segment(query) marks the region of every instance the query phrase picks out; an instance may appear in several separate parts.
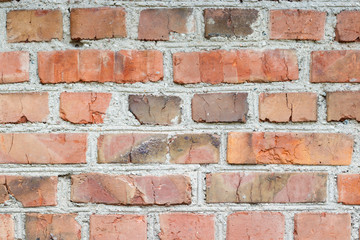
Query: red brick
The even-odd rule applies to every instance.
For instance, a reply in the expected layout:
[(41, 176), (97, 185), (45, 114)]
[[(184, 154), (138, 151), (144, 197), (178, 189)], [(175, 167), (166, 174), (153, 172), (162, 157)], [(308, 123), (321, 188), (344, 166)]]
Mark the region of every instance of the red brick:
[(14, 11), (10, 11), (7, 15), (7, 42), (33, 42), (50, 41), (51, 39), (55, 39), (62, 40), (63, 34), (62, 18), (62, 14), (60, 10), (18, 10)]
[(1, 52), (0, 55), (0, 83), (16, 83), (25, 82), (29, 81), (29, 53), (27, 52), (20, 51), (17, 51), (13, 52)]
[(354, 142), (353, 137), (345, 134), (327, 133), (298, 133), (256, 132), (252, 133), (240, 132), (229, 132), (228, 137), (227, 161), (231, 164), (278, 164), (323, 165), (350, 165), (352, 158), (353, 146)]
[(178, 52), (173, 55), (174, 82), (180, 84), (200, 83), (201, 82), (213, 84), (226, 83), (262, 82), (290, 81), (298, 79), (298, 66), (296, 54), (294, 50), (289, 50), (277, 49), (275, 50), (234, 50), (228, 51), (222, 50), (218, 50), (206, 52)]
[(89, 174), (72, 175), (71, 194), (71, 201), (82, 203), (99, 203), (117, 205), (163, 205), (186, 204), (191, 204), (191, 187), (190, 180), (187, 176), (179, 175), (151, 176), (117, 175), (109, 175), (94, 173), (87, 173)]
[(294, 220), (295, 224), (294, 235), (294, 240), (317, 240), (321, 239), (344, 240), (351, 240), (351, 218), (350, 214), (346, 213), (337, 214), (335, 213), (299, 213), (295, 215)]
[(185, 8), (178, 8), (174, 9), (148, 9), (140, 11), (140, 16), (138, 28), (138, 39), (145, 40), (169, 40), (170, 34), (173, 33), (186, 34), (195, 32), (195, 20), (193, 14), (193, 10)]
[(85, 39), (89, 39), (93, 40), (107, 38), (113, 38), (126, 37), (126, 25), (125, 12), (123, 8), (117, 8), (103, 7), (101, 8), (75, 9), (72, 9), (70, 15), (70, 24), (71, 38), (77, 40)]
[(55, 134), (27, 133), (21, 133), (17, 134), (0, 134), (0, 164), (8, 163), (21, 164), (65, 164), (86, 163), (87, 138), (87, 134), (77, 133)]
[(253, 240), (276, 239), (284, 239), (285, 227), (285, 218), (283, 214), (276, 212), (235, 212), (237, 213), (230, 214), (227, 219), (227, 240), (249, 239)]
[(25, 207), (53, 206), (57, 204), (56, 196), (57, 194), (57, 177), (35, 177), (13, 176), (0, 176), (0, 202), (1, 204), (10, 199), (10, 195), (14, 197), (18, 201)]
[(147, 240), (147, 223), (146, 216), (140, 215), (90, 215), (90, 240), (99, 240), (122, 239), (126, 239)]
[(130, 133), (124, 133), (120, 134), (109, 134), (101, 135), (98, 140), (98, 162), (101, 163), (164, 163), (166, 160), (168, 151), (167, 136), (166, 134)]
[(60, 96), (60, 114), (61, 118), (67, 121), (77, 124), (82, 124), (86, 123), (97, 124), (102, 123), (111, 100), (111, 93), (103, 93), (81, 92), (72, 93), (68, 92), (63, 92)]
[(5, 240), (13, 240), (15, 239), (14, 228), (14, 222), (11, 215), (7, 214), (0, 214), (0, 239)]
[(337, 16), (337, 22), (335, 31), (336, 35), (336, 41), (343, 42), (356, 42), (360, 40), (360, 11), (341, 11)]
[(327, 82), (332, 83), (344, 83), (348, 82), (352, 83), (356, 83), (360, 82), (360, 50), (334, 50), (332, 51), (315, 51), (311, 53), (311, 57), (312, 61), (311, 66), (310, 81), (313, 83), (323, 83)]
[(360, 122), (360, 91), (353, 92), (345, 91), (335, 92), (327, 93), (326, 97), (327, 103), (327, 121), (334, 121), (355, 120)]
[(319, 40), (323, 39), (325, 30), (326, 12), (315, 11), (311, 10), (288, 9), (286, 10), (270, 10), (270, 39), (278, 39), (301, 40)]
[(30, 213), (26, 213), (25, 226), (26, 239), (31, 240), (59, 239), (80, 240), (81, 238), (81, 227), (79, 223), (75, 220), (76, 214), (46, 214)]
[(206, 202), (209, 203), (312, 203), (325, 202), (327, 197), (327, 173), (283, 173), (243, 172), (237, 173), (228, 172), (224, 173), (215, 173), (207, 174), (206, 179), (206, 184), (207, 188), (206, 193)]
[(163, 56), (161, 52), (157, 50), (146, 50), (142, 51), (134, 50), (123, 50), (115, 53), (115, 82), (120, 83), (149, 82), (147, 81), (155, 82), (163, 79)]
[(46, 122), (49, 113), (48, 100), (48, 93), (12, 93), (10, 94), (0, 94), (0, 123), (14, 123), (37, 122)]
[(125, 83), (146, 82), (150, 81), (155, 82), (163, 79), (163, 56), (161, 52), (156, 50), (146, 50), (142, 51), (134, 50), (123, 50), (115, 53), (107, 50), (67, 50), (62, 51), (38, 52), (38, 70), (41, 83), (64, 83), (87, 82), (108, 82)]
[(337, 178), (337, 187), (339, 196), (338, 201), (339, 202), (344, 204), (353, 205), (360, 205), (360, 175), (358, 174), (339, 174)]
[(261, 93), (259, 99), (259, 117), (261, 121), (278, 122), (309, 122), (317, 120), (317, 95), (314, 93)]
[(196, 239), (199, 240), (211, 240), (215, 238), (214, 215), (207, 215), (187, 213), (172, 213), (168, 214), (160, 214), (160, 224), (161, 232), (159, 236), (161, 240), (175, 240), (173, 239), (190, 240)]

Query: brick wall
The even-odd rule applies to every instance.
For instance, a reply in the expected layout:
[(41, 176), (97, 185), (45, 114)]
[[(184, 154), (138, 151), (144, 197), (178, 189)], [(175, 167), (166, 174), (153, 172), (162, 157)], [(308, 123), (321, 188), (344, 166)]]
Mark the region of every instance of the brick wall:
[(2, 1), (0, 8), (0, 239), (59, 240), (135, 239), (188, 240), (263, 239), (310, 240), (335, 239), (342, 240), (359, 239), (360, 206), (360, 84), (360, 6), (357, 0), (269, 1), (245, 0), (152, 1), (128, 0), (30, 0)]

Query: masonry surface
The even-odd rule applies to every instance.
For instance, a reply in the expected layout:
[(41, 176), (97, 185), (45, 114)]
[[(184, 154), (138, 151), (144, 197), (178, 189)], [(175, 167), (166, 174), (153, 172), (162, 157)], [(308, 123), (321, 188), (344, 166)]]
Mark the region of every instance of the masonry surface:
[(290, 240), (359, 240), (360, 215), (360, 2), (356, 0), (288, 0), (272, 1), (250, 0), (171, 0), (167, 1), (113, 0), (0, 0), (0, 240), (100, 240), (105, 239), (158, 240), (226, 240), (244, 239), (261, 240), (279, 239)]

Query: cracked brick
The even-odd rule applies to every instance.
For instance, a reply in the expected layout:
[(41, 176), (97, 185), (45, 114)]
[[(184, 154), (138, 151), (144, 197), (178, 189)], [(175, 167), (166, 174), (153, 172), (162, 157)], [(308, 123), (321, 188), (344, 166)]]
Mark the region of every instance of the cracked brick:
[(49, 134), (41, 133), (16, 133), (12, 134), (0, 134), (0, 145), (2, 146), (0, 149), (0, 164), (65, 164), (86, 163), (87, 138), (87, 134), (77, 133)]
[(313, 122), (317, 120), (317, 95), (314, 93), (261, 93), (259, 99), (259, 119), (262, 121), (274, 122), (278, 123), (285, 122)]
[(112, 94), (108, 93), (76, 92), (78, 93), (63, 92), (60, 96), (60, 114), (61, 118), (72, 123), (79, 124), (96, 124), (103, 123), (106, 113), (110, 103)]
[(328, 133), (296, 133), (256, 132), (252, 133), (240, 132), (229, 132), (228, 137), (227, 161), (231, 164), (284, 164), (307, 165), (350, 165), (352, 157), (354, 141), (353, 137), (346, 134)]
[(342, 203), (348, 205), (360, 205), (360, 175), (358, 174), (339, 174), (337, 177), (338, 200), (339, 203)]
[(49, 240), (62, 239), (81, 240), (81, 226), (76, 220), (77, 214), (47, 214), (31, 213), (27, 213), (25, 217), (25, 229), (26, 239), (31, 240)]
[(78, 40), (87, 39), (94, 40), (108, 38), (122, 38), (127, 36), (126, 27), (125, 10), (122, 8), (117, 8), (103, 7), (101, 8), (89, 8), (85, 9), (77, 8), (71, 10), (70, 17), (70, 24), (71, 38), (74, 40)]
[(166, 205), (189, 204), (191, 203), (191, 187), (190, 178), (182, 175), (148, 176), (120, 175), (108, 175), (96, 173), (90, 173), (86, 174), (71, 175), (71, 201), (79, 203), (98, 203), (114, 205)]
[(223, 37), (233, 37), (231, 36), (242, 37), (250, 35), (254, 32), (252, 24), (256, 22), (258, 18), (258, 11), (254, 9), (204, 9), (205, 33), (205, 37), (208, 38), (220, 36)]
[(327, 197), (327, 173), (261, 173), (257, 172), (253, 173), (234, 173), (229, 172), (225, 173), (215, 173), (207, 174), (206, 179), (206, 202), (209, 203), (314, 203), (325, 202)]
[(327, 121), (334, 121), (355, 120), (360, 123), (360, 91), (340, 91), (338, 92), (330, 92), (326, 94), (327, 108)]
[(11, 11), (7, 14), (7, 41), (11, 43), (18, 42), (34, 42), (49, 41), (55, 39), (62, 40), (63, 36), (63, 25), (62, 14), (60, 10), (17, 10)]
[(288, 9), (284, 10), (270, 10), (270, 39), (277, 39), (300, 40), (322, 40), (324, 37), (326, 16), (326, 12), (310, 10)]
[(360, 41), (360, 11), (343, 11), (336, 15), (337, 22), (335, 31), (336, 35), (335, 40), (341, 42), (356, 42)]
[(246, 118), (248, 110), (247, 93), (211, 93), (207, 94), (195, 94), (192, 100), (192, 117), (194, 121), (199, 122), (215, 123), (220, 122), (246, 122)]
[(147, 219), (145, 215), (134, 215), (130, 214), (122, 215), (118, 214), (104, 215), (94, 215), (96, 214), (90, 216), (90, 240), (107, 239), (126, 239), (147, 240)]
[(0, 73), (1, 77), (0, 80), (0, 84), (28, 82), (29, 80), (29, 53), (24, 51), (14, 51), (12, 52), (1, 52), (0, 55)]
[(269, 82), (290, 81), (298, 79), (298, 64), (295, 50), (275, 49), (276, 50), (220, 50), (196, 52), (180, 52), (173, 54), (174, 82), (180, 84), (192, 84), (201, 82), (210, 84), (231, 83), (258, 82)]
[(167, 213), (160, 215), (160, 231), (159, 236), (160, 240), (172, 240), (176, 239), (187, 240), (215, 240), (215, 232), (214, 215), (210, 215), (189, 213)]
[(177, 124), (181, 122), (181, 106), (180, 108), (181, 100), (179, 97), (173, 96), (164, 96), (142, 95), (129, 95), (128, 102), (129, 100), (129, 110), (141, 124), (169, 125)]
[(148, 9), (140, 11), (140, 16), (138, 28), (138, 39), (143, 40), (163, 40), (161, 41), (169, 40), (171, 32), (172, 33), (187, 34), (191, 33), (195, 33), (195, 19), (193, 15), (193, 10), (189, 8), (178, 8), (174, 9)]
[(48, 93), (12, 93), (8, 94), (0, 94), (0, 123), (14, 123), (37, 122), (46, 122), (47, 118), (49, 114), (48, 97)]
[(14, 240), (15, 238), (14, 222), (12, 216), (8, 214), (0, 214), (0, 239), (5, 240)]

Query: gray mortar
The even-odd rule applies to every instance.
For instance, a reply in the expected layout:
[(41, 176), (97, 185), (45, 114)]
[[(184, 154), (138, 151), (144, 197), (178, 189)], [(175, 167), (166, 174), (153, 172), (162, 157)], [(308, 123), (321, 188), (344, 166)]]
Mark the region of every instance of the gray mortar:
[[(19, 92), (49, 92), (49, 100), (50, 114), (47, 123), (4, 124), (0, 126), (0, 133), (27, 132), (89, 132), (87, 159), (87, 164), (63, 165), (24, 165), (6, 164), (0, 165), (0, 174), (34, 176), (59, 175), (58, 194), (58, 205), (53, 207), (21, 208), (19, 203), (12, 200), (1, 206), (0, 213), (11, 213), (16, 223), (16, 238), (25, 240), (24, 221), (26, 212), (53, 213), (78, 213), (77, 221), (82, 225), (82, 240), (89, 240), (89, 216), (94, 213), (99, 214), (147, 214), (148, 228), (148, 239), (158, 239), (157, 235), (160, 231), (158, 214), (166, 212), (192, 212), (216, 215), (216, 239), (226, 239), (226, 219), (228, 214), (238, 211), (280, 211), (286, 216), (286, 240), (293, 240), (293, 218), (295, 213), (311, 211), (320, 212), (350, 213), (352, 217), (352, 239), (358, 239), (360, 216), (360, 206), (348, 206), (337, 203), (336, 175), (340, 173), (359, 173), (360, 161), (360, 125), (354, 121), (346, 121), (342, 123), (326, 123), (326, 110), (325, 93), (329, 91), (360, 90), (360, 84), (343, 83), (339, 84), (310, 84), (309, 79), (310, 54), (312, 50), (359, 49), (360, 43), (340, 43), (333, 41), (335, 34), (336, 15), (343, 10), (360, 10), (360, 2), (356, 0), (342, 0), (334, 1), (316, 0), (297, 2), (277, 2), (250, 0), (245, 0), (241, 3), (235, 0), (138, 1), (82, 0), (22, 0), (9, 3), (0, 3), (0, 45), (2, 51), (11, 51), (22, 50), (30, 52), (30, 83), (0, 84), (0, 93)], [(229, 84), (211, 85), (207, 84), (183, 85), (174, 84), (172, 78), (172, 54), (181, 51), (194, 51), (218, 49), (240, 49), (242, 48), (265, 49), (296, 49), (300, 67), (299, 80), (293, 82)], [(44, 85), (40, 84), (37, 74), (37, 51), (65, 50), (66, 49), (107, 49), (115, 51), (123, 49), (157, 49), (164, 53), (164, 80), (156, 83), (117, 84), (113, 83), (87, 83)], [(327, 132), (352, 134), (355, 138), (355, 142), (353, 158), (350, 166), (304, 166), (280, 165), (226, 165), (226, 138), (229, 131)], [(327, 202), (323, 204), (235, 204), (231, 203), (217, 204), (205, 204), (205, 174), (222, 171), (301, 172), (323, 171), (329, 173)], [(220, 160), (219, 164), (207, 165), (178, 165), (169, 163), (141, 165), (129, 164), (97, 164), (97, 137), (103, 133), (119, 133), (122, 132), (158, 132), (171, 134), (180, 133), (218, 133), (221, 137)], [(70, 173), (95, 172), (114, 174), (161, 175), (172, 174), (184, 174), (191, 177), (192, 189), (192, 204), (188, 206), (113, 206), (98, 204), (78, 204), (70, 202)], [(101, 7), (99, 6), (115, 6), (124, 7), (127, 13), (126, 17), (128, 37), (121, 39), (109, 39), (76, 43), (70, 41), (69, 8)], [(62, 41), (54, 40), (48, 43), (15, 43), (11, 44), (6, 42), (6, 13), (13, 9), (60, 9), (63, 14), (64, 37)], [(318, 121), (313, 123), (298, 123), (278, 124), (258, 122), (258, 95), (263, 92), (302, 92), (302, 91), (318, 93)], [(326, 30), (325, 39), (317, 42), (309, 41), (276, 41), (268, 39), (269, 33), (268, 27), (269, 9), (293, 9), (314, 9), (327, 12)], [(136, 41), (139, 11), (149, 8), (169, 8), (171, 7), (193, 7), (197, 25), (195, 35), (185, 35), (173, 34), (169, 42), (154, 42)], [(194, 94), (208, 92), (248, 92), (249, 111), (247, 123), (221, 124), (194, 123), (191, 118), (191, 99)], [(112, 100), (104, 124), (92, 125), (74, 125), (59, 119), (59, 94), (64, 91), (77, 92), (88, 91), (113, 93)], [(129, 94), (145, 94), (172, 95), (182, 97), (182, 123), (174, 126), (162, 126), (140, 125), (128, 110), (127, 98)], [(202, 14), (204, 8), (225, 8), (223, 7), (244, 8), (253, 8), (259, 10), (259, 20), (253, 24), (254, 33), (244, 38), (223, 38), (219, 37), (208, 40), (204, 38), (204, 20)]]

